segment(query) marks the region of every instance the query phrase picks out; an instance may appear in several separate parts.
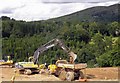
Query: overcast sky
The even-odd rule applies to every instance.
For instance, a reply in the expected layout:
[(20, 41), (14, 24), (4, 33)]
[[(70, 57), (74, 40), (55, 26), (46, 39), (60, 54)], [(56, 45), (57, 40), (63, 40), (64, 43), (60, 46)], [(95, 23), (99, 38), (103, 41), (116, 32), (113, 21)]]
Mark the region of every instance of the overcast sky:
[(34, 20), (43, 20), (47, 19), (61, 16), (72, 13), (78, 11), (91, 7), (96, 6), (107, 6), (117, 3), (119, 3), (119, 0), (0, 0), (0, 17), (3, 16), (8, 16), (16, 19), (17, 20), (33, 21)]

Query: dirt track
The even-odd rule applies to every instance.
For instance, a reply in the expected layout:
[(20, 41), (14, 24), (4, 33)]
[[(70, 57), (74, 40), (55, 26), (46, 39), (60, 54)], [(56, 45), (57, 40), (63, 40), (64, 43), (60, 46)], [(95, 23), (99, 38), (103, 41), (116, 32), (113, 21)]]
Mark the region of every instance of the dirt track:
[[(86, 71), (86, 76), (88, 81), (93, 81), (98, 80), (96, 81), (103, 80), (110, 80), (114, 81), (118, 80), (118, 68), (116, 67), (117, 68), (113, 67), (109, 67), (111, 68), (87, 68)], [(17, 73), (15, 79), (17, 81), (61, 81), (61, 80), (53, 75), (42, 74), (28, 75), (21, 75)], [(2, 79), (2, 81), (10, 81), (11, 79), (14, 75), (14, 70), (16, 69), (12, 68), (2, 68), (2, 73), (0, 73), (0, 75)], [(1, 67), (0, 69), (1, 71)]]

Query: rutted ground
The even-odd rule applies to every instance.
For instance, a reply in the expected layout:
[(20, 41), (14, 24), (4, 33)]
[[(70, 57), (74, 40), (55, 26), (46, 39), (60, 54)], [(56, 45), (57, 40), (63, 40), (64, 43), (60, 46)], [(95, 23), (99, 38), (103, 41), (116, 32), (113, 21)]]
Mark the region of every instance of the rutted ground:
[[(98, 80), (96, 81), (107, 80), (114, 80), (112, 81), (118, 80), (118, 72), (120, 72), (117, 67), (108, 67), (106, 68), (87, 68), (86, 70), (86, 76), (88, 81), (95, 81)], [(61, 81), (61, 80), (53, 75), (42, 74), (28, 75), (22, 75), (17, 73), (15, 79), (15, 81)], [(16, 69), (12, 68), (2, 68), (2, 73), (0, 73), (0, 75), (2, 79), (2, 81), (10, 81), (11, 79), (14, 75), (14, 70)], [(85, 74), (85, 71), (83, 71), (84, 72)], [(1, 71), (1, 67), (0, 69)]]

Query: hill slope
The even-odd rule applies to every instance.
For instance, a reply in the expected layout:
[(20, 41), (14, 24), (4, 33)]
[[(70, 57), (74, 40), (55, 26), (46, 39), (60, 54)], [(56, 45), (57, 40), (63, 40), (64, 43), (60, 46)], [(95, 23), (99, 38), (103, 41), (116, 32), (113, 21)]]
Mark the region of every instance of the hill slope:
[(115, 5), (107, 6), (99, 6), (90, 8), (77, 12), (71, 14), (56, 18), (55, 18), (51, 20), (61, 21), (59, 20), (72, 21), (76, 21), (74, 22), (81, 21), (87, 21), (91, 22), (95, 21), (100, 22), (109, 22), (116, 21), (120, 21), (120, 15), (118, 11), (119, 7), (120, 9), (120, 4), (113, 4)]

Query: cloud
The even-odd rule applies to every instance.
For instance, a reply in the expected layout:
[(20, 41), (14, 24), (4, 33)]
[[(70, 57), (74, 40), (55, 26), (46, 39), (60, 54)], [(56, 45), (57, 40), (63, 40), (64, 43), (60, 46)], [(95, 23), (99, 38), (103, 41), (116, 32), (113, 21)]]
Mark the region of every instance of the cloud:
[(54, 3), (58, 4), (65, 3), (101, 3), (111, 1), (120, 1), (118, 0), (40, 0), (44, 3)]
[[(53, 18), (61, 16), (72, 13), (78, 11), (91, 7), (96, 6), (106, 6), (114, 4), (118, 2), (118, 0), (108, 0), (110, 1), (106, 0), (11, 0), (13, 1), (9, 0), (0, 0), (1, 3), (0, 4), (1, 5), (0, 10), (0, 16), (4, 16), (2, 15), (8, 16), (14, 18), (18, 20), (24, 20), (28, 21), (37, 20), (43, 20), (51, 18)], [(88, 1), (91, 1), (95, 3), (93, 3), (88, 3)], [(53, 1), (57, 1), (57, 3), (53, 3)], [(82, 2), (77, 2), (74, 1), (80, 1)], [(44, 3), (47, 1), (49, 3)], [(64, 2), (66, 3), (61, 3)], [(72, 3), (74, 2), (75, 2), (76, 3)], [(100, 2), (98, 3), (95, 2)]]
[(21, 8), (25, 6), (26, 5), (22, 5), (19, 7), (6, 7), (0, 10), (0, 13), (5, 14), (10, 14), (14, 13), (15, 10)]
[(16, 10), (12, 16), (18, 19), (22, 19), (21, 20), (23, 19), (28, 21), (31, 20), (42, 20), (52, 18), (61, 16), (75, 12), (80, 10), (84, 9), (84, 4), (80, 4), (79, 2), (79, 4), (77, 3), (73, 4), (75, 3), (65, 4), (50, 4), (36, 3), (28, 3), (30, 4), (25, 6), (27, 7), (24, 7), (18, 10)]
[(13, 10), (9, 8), (5, 9), (4, 9), (0, 11), (0, 13), (5, 14), (9, 14), (13, 13)]
[(0, 7), (1, 5), (0, 10), (0, 16), (10, 16), (14, 14), (15, 10), (16, 10), (25, 6), (25, 4), (20, 2), (20, 0), (12, 0), (14, 1), (8, 0), (0, 0)]

